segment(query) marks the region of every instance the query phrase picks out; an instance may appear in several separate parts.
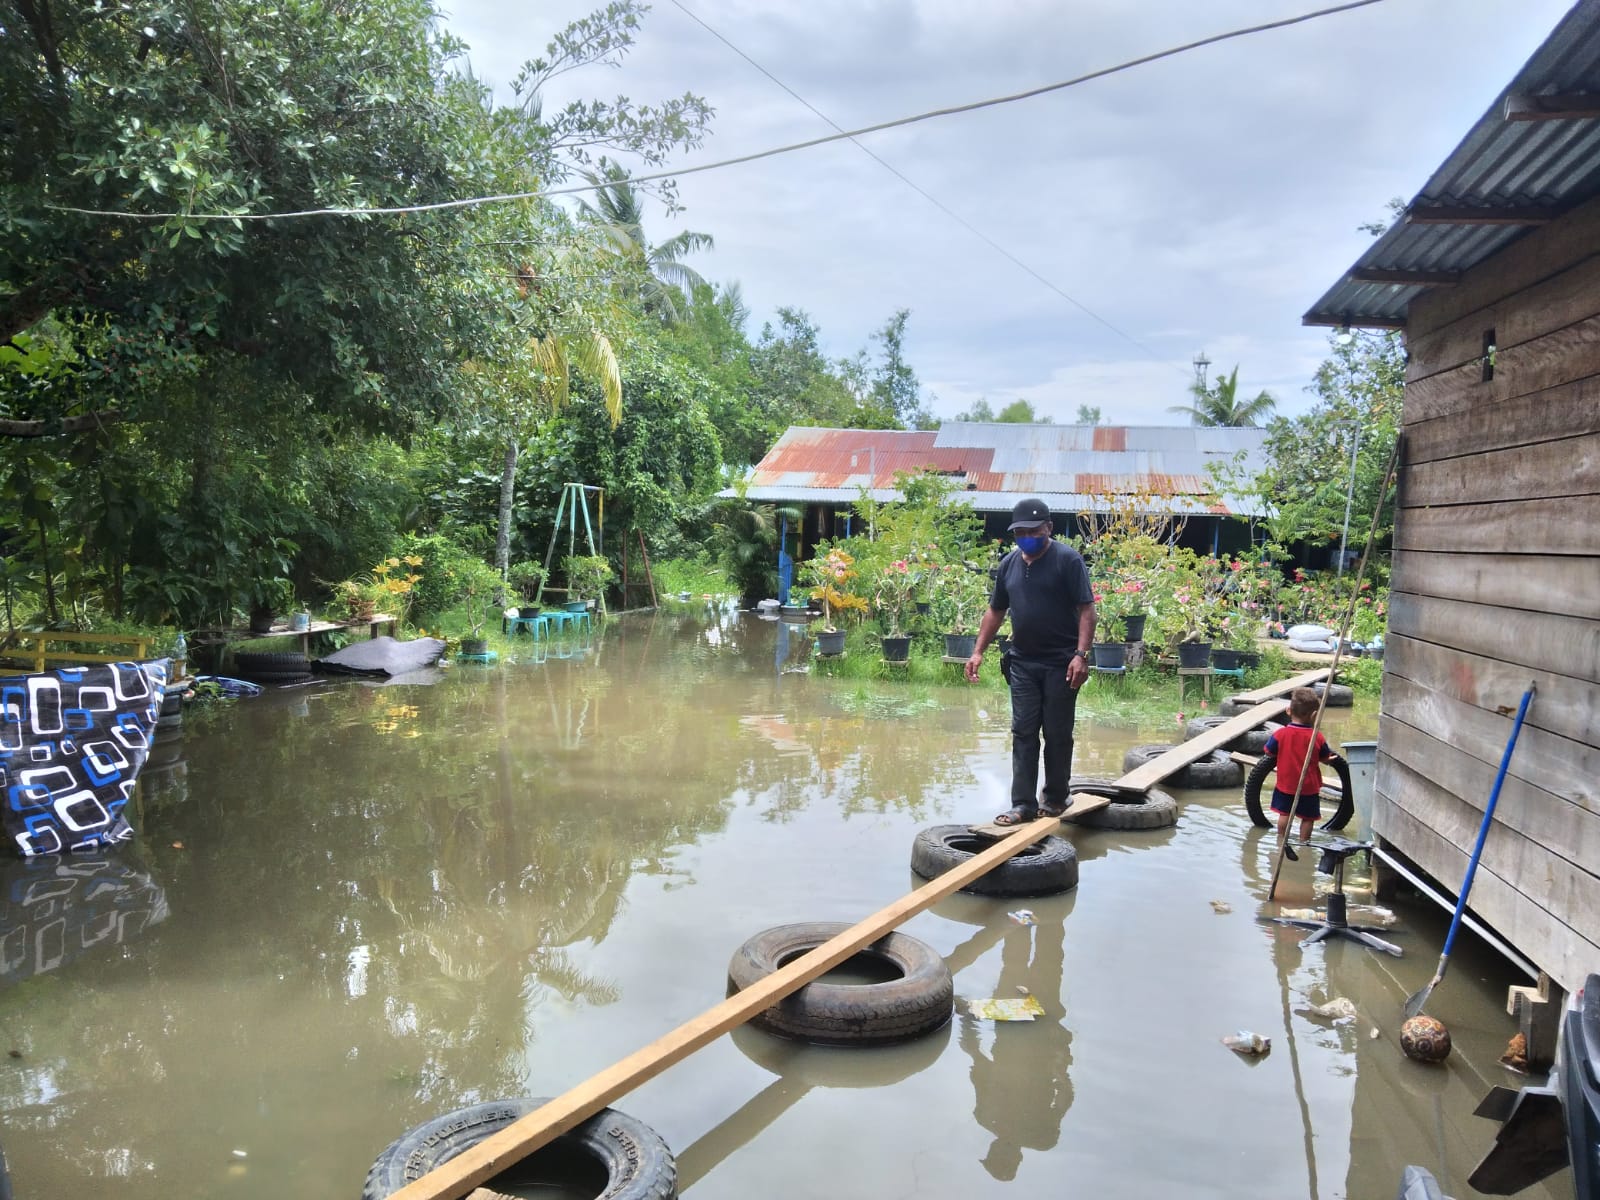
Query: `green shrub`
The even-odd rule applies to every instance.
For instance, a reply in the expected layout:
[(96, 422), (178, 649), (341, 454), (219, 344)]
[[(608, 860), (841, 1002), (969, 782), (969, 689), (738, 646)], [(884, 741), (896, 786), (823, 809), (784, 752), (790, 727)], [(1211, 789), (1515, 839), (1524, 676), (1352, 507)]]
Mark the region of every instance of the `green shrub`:
[(412, 621), (425, 624), (458, 605), (465, 598), (468, 573), (479, 567), (486, 567), (483, 561), (443, 534), (421, 535), (412, 534), (403, 538), (396, 550), (397, 556), (415, 555), (424, 560), (418, 569), (420, 577), (413, 586), (411, 617)]

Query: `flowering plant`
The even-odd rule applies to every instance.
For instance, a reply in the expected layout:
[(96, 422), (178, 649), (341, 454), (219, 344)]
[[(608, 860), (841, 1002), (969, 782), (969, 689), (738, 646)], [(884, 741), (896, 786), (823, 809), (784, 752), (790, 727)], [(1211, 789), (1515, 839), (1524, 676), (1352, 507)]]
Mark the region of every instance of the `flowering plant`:
[(1118, 642), (1126, 639), (1126, 619), (1130, 616), (1144, 611), (1146, 586), (1141, 580), (1134, 578), (1097, 580), (1094, 597), (1101, 641)]
[(835, 633), (834, 612), (864, 611), (868, 608), (866, 599), (850, 590), (852, 582), (859, 574), (854, 568), (854, 557), (842, 549), (832, 548), (807, 561), (802, 567), (803, 582), (810, 585), (810, 599), (823, 601), (825, 630)]
[(933, 568), (930, 572), (929, 580), (938, 613), (951, 633), (962, 635), (973, 632), (989, 603), (991, 592), (990, 579), (985, 572), (973, 569), (964, 564), (956, 563)]
[(376, 564), (367, 574), (342, 581), (334, 587), (335, 598), (345, 607), (348, 616), (357, 619), (368, 619), (381, 608), (396, 610), (393, 614), (403, 622), (408, 614), (413, 591), (423, 577), (417, 570), (423, 563), (423, 559), (415, 554), (402, 557), (389, 557)]
[(901, 636), (903, 622), (907, 611), (914, 602), (914, 597), (921, 577), (908, 559), (900, 559), (887, 564), (878, 577), (873, 589), (873, 607), (889, 624), (888, 637)]

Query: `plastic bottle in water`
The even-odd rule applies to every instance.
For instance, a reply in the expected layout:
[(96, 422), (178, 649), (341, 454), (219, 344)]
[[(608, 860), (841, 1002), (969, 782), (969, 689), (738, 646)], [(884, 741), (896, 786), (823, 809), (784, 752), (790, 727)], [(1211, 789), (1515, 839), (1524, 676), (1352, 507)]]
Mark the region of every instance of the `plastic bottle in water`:
[(174, 660), (172, 677), (175, 679), (183, 677), (186, 673), (187, 642), (183, 631), (179, 630), (173, 645), (172, 656)]

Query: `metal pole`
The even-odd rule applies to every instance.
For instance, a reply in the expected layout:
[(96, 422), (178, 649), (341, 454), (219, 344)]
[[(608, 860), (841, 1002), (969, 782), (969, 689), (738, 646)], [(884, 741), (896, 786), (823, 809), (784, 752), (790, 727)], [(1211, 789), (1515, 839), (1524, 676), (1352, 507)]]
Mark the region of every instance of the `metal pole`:
[(1350, 475), (1345, 508), (1336, 575), (1343, 576), (1346, 554), (1346, 546), (1357, 466), (1357, 457), (1359, 445), (1359, 414), (1352, 424), (1352, 449)]

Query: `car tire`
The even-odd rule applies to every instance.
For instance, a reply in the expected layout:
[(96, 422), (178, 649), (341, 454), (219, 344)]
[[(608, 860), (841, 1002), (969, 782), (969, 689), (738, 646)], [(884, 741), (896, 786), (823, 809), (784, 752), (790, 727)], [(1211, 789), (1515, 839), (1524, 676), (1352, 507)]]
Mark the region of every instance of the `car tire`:
[(1109, 806), (1076, 818), (1076, 824), (1089, 828), (1116, 830), (1147, 830), (1171, 827), (1176, 823), (1178, 810), (1176, 799), (1169, 793), (1156, 787), (1143, 794), (1121, 786), (1114, 781), (1075, 777), (1070, 783), (1070, 791), (1108, 797), (1113, 801)]

